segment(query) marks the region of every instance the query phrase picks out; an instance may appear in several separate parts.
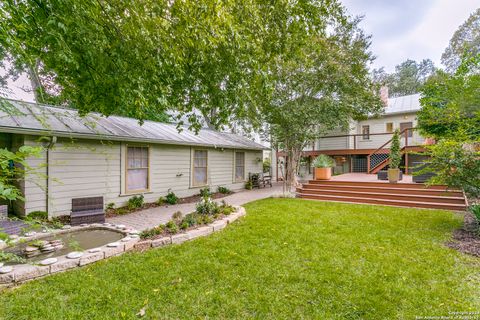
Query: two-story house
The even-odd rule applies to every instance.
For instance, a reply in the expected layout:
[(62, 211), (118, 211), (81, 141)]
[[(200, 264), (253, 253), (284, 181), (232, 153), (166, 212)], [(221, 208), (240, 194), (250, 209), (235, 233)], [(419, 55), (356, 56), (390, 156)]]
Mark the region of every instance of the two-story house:
[[(413, 153), (422, 151), (425, 140), (415, 129), (417, 122), (417, 113), (420, 109), (419, 94), (414, 94), (395, 98), (386, 99), (384, 113), (379, 117), (371, 117), (361, 121), (352, 121), (350, 128), (346, 131), (338, 130), (333, 131), (318, 140), (309, 148), (304, 150), (304, 152), (299, 174), (304, 179), (311, 177), (312, 172), (311, 161), (320, 154), (326, 154), (334, 158), (335, 162), (334, 173), (338, 174), (352, 172), (376, 173), (388, 166), (388, 154), (393, 133), (397, 128), (401, 133), (401, 146), (403, 155), (402, 168), (405, 173), (411, 172), (412, 163), (419, 160), (420, 156)], [(282, 160), (277, 169), (278, 177), (282, 178)], [(281, 159), (282, 155), (281, 151), (276, 154)]]

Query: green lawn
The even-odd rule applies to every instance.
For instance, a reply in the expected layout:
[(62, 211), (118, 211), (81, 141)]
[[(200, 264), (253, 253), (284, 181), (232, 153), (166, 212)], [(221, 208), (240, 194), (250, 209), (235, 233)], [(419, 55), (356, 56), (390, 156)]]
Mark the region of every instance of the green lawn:
[(79, 269), (38, 280), (0, 294), (0, 319), (134, 319), (141, 308), (146, 307), (145, 319), (214, 318), (296, 319), (301, 318), (330, 319), (409, 319), (418, 316), (448, 315), (449, 311), (480, 311), (479, 276), (480, 259), (466, 256), (444, 246), (454, 229), (461, 226), (462, 217), (450, 212), (316, 202), (293, 199), (267, 199), (246, 205), (248, 214), (222, 232), (190, 242), (144, 253), (131, 253)]

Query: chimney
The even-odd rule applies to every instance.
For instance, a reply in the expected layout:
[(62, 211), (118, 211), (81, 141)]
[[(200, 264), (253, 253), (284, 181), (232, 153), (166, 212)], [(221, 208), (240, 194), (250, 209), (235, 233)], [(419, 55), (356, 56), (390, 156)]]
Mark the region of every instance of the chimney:
[(386, 86), (382, 86), (380, 89), (380, 98), (382, 101), (385, 107), (388, 106), (388, 97), (389, 99), (388, 91), (388, 87)]

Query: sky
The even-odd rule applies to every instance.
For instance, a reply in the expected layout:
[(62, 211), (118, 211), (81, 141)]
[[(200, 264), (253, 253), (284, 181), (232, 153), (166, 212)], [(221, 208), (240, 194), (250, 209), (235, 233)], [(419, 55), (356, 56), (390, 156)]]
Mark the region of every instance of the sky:
[[(368, 34), (372, 35), (372, 44), (371, 49), (376, 57), (372, 67), (377, 68), (384, 66), (387, 72), (393, 72), (396, 65), (409, 58), (418, 61), (428, 57), (439, 67), (442, 54), (455, 30), (466, 20), (473, 11), (480, 7), (480, 2), (476, 0), (341, 0), (349, 12), (355, 16), (364, 16), (361, 26)], [(25, 91), (21, 88), (29, 88), (29, 79), (23, 75), (18, 81), (9, 84), (10, 91), (7, 95), (11, 98), (29, 101), (33, 101), (33, 94)]]
[(441, 55), (448, 45), (450, 39), (459, 26), (466, 20), (473, 11), (480, 7), (480, 1), (476, 0), (353, 0), (341, 0), (351, 14), (364, 16), (361, 26), (368, 34), (372, 35), (372, 51), (377, 58), (374, 63), (375, 68), (384, 66), (387, 72), (392, 72), (397, 65), (409, 58), (418, 61), (426, 58), (430, 58), (439, 67)]

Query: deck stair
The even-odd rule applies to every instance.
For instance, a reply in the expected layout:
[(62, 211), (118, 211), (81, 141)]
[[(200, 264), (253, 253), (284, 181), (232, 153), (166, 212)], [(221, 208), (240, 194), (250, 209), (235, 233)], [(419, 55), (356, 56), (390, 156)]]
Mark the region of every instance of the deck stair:
[(442, 209), (458, 211), (462, 211), (466, 210), (466, 202), (463, 192), (459, 190), (448, 190), (446, 186), (426, 186), (422, 184), (414, 183), (404, 183), (390, 184), (386, 182), (331, 181), (312, 180), (297, 189), (297, 197), (301, 198), (328, 201), (374, 204), (421, 208)]

